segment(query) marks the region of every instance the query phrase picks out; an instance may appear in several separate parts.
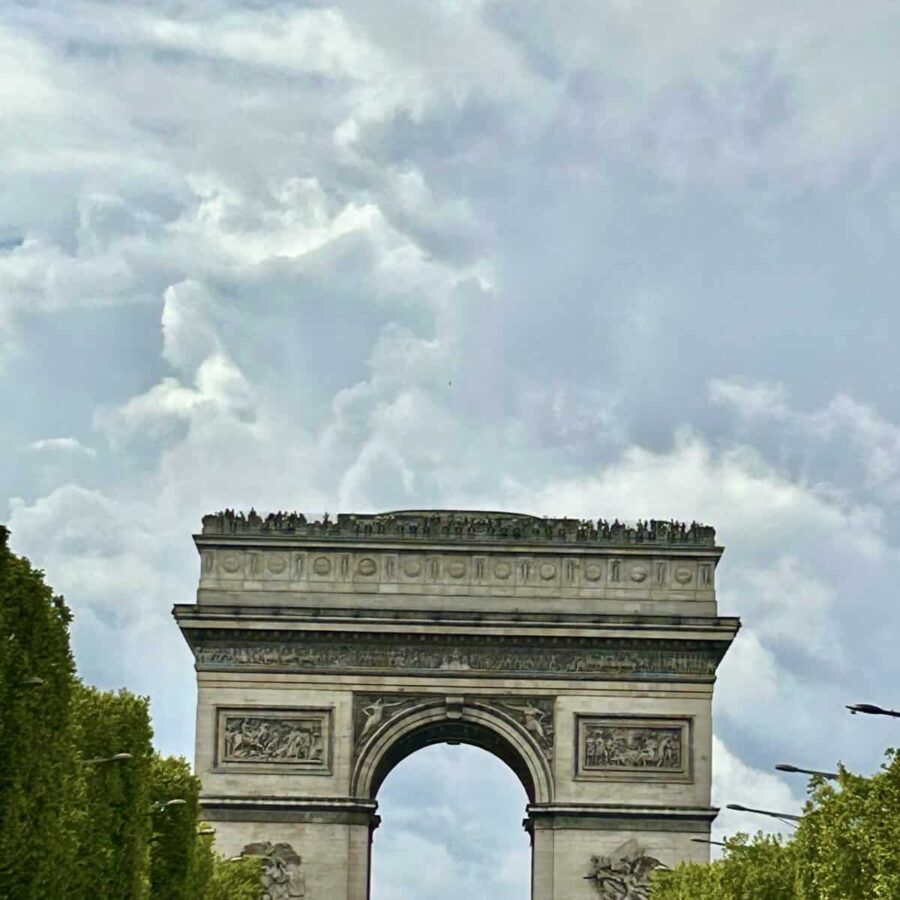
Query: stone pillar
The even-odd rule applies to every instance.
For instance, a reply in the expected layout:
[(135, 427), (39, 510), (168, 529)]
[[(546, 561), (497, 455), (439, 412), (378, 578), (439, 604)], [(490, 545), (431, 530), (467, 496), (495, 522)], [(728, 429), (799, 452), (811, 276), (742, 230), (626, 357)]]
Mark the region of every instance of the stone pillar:
[(368, 900), (371, 835), (379, 820), (374, 811), (377, 804), (349, 799), (307, 798), (207, 798), (202, 801), (202, 817), (216, 829), (216, 850), (228, 856), (252, 855), (264, 857), (264, 869), (276, 869), (281, 878), (279, 898), (315, 898), (319, 900)]
[(708, 861), (708, 847), (691, 841), (695, 837), (708, 839), (710, 825), (716, 814), (715, 809), (689, 809), (616, 807), (585, 804), (566, 805), (529, 805), (526, 826), (533, 838), (533, 900), (595, 900), (599, 897), (629, 897), (633, 895), (613, 891), (612, 884), (648, 884), (651, 871), (660, 865), (672, 866), (684, 860)]

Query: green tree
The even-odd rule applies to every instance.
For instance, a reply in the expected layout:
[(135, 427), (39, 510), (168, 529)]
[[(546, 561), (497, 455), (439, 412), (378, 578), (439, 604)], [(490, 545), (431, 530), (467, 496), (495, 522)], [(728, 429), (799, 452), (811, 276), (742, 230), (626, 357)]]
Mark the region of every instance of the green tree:
[(63, 600), (44, 582), (43, 573), (8, 549), (9, 530), (0, 525), (0, 897), (21, 900), (67, 896), (69, 874), (76, 862), (81, 771), (77, 761), (70, 719), (70, 701), (76, 682), (68, 628), (72, 617)]
[(197, 857), (199, 850), (197, 832), (200, 782), (184, 759), (154, 754), (150, 771), (150, 795), (153, 832), (150, 854), (150, 896), (162, 900), (196, 900), (198, 886), (196, 877)]
[(854, 775), (841, 766), (837, 785), (817, 778), (811, 782), (810, 798), (795, 838), (798, 867), (798, 899), (808, 900), (892, 900), (900, 896), (900, 758), (896, 750), (889, 750), (881, 770), (871, 778)]
[(760, 832), (751, 838), (741, 833), (727, 840), (722, 858), (708, 865), (686, 863), (669, 870), (656, 873), (653, 880), (652, 900), (792, 900), (795, 896), (796, 867), (793, 844)]
[(213, 843), (214, 837), (212, 833), (197, 835), (195, 861), (195, 900), (259, 900), (261, 893), (262, 862), (258, 859), (251, 857), (245, 859), (227, 858), (215, 853)]
[[(78, 876), (68, 896), (94, 900), (99, 897), (120, 900), (142, 900), (149, 892), (149, 844), (152, 832), (150, 771), (153, 754), (148, 700), (124, 690), (114, 693), (79, 685), (72, 696), (77, 739), (84, 773), (84, 824), (80, 832), (81, 848)], [(131, 759), (96, 763), (89, 760), (108, 759), (118, 753), (129, 753)]]

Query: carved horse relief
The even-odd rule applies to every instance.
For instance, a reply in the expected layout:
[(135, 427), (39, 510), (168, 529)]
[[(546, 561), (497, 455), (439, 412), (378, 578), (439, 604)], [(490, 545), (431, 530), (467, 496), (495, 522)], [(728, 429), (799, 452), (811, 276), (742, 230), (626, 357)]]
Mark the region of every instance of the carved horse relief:
[(594, 882), (599, 897), (603, 900), (650, 900), (650, 876), (653, 870), (664, 865), (659, 859), (645, 855), (643, 850), (633, 838), (621, 845), (611, 856), (591, 856), (591, 872), (585, 878)]
[(261, 858), (263, 866), (261, 878), (262, 895), (260, 900), (289, 900), (306, 897), (305, 879), (301, 870), (302, 859), (288, 843), (273, 844), (268, 841), (246, 845), (240, 856)]

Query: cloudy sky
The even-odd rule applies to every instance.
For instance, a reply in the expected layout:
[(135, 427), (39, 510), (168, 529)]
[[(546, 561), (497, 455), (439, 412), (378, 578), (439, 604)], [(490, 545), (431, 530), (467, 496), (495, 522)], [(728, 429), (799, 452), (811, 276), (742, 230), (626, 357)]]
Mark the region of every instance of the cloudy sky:
[[(75, 610), (74, 638), (80, 672), (93, 683), (151, 694), (158, 743), (166, 752), (192, 753), (191, 660), (168, 613), (173, 602), (190, 602), (199, 567), (190, 537), (204, 512), (225, 506), (343, 511), (430, 506), (508, 508), (536, 514), (701, 519), (716, 525), (727, 552), (719, 571), (721, 609), (746, 623), (718, 681), (715, 801), (797, 808), (804, 785), (774, 778), (774, 761), (872, 771), (899, 731), (890, 720), (850, 718), (841, 704), (864, 701), (900, 706), (896, 573), (900, 556), (900, 253), (900, 64), (900, 13), (894, 1), (729, 0), (568, 2), (477, 0), (307, 2), (7, 0), (0, 7), (0, 509), (15, 548), (39, 564)], [(519, 830), (524, 795), (502, 764), (462, 747), (426, 750), (397, 768), (385, 785), (375, 864), (376, 900), (526, 899), (528, 843)], [(722, 814), (718, 834), (758, 824)], [(409, 873), (410, 847), (424, 863)]]

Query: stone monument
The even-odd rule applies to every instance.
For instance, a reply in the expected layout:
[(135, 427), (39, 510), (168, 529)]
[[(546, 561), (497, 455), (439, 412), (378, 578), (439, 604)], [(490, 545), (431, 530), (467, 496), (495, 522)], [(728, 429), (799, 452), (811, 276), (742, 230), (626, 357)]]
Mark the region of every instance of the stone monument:
[(441, 742), (466, 743), (486, 749), (510, 765), (528, 794), (525, 825), (532, 839), (532, 900), (586, 900), (647, 897), (649, 875), (656, 866), (707, 858), (706, 838), (717, 811), (710, 807), (711, 705), (716, 668), (737, 632), (739, 620), (716, 615), (715, 570), (722, 553), (711, 527), (653, 520), (636, 524), (469, 511), (409, 511), (308, 520), (301, 514), (237, 514), (230, 510), (205, 517), (196, 539), (202, 569), (196, 604), (175, 606), (174, 615), (196, 659), (198, 687), (196, 766), (202, 781), (202, 816), (215, 825), (220, 853), (262, 856), (267, 897), (318, 900), (367, 900), (378, 788), (395, 765), (422, 747)]

